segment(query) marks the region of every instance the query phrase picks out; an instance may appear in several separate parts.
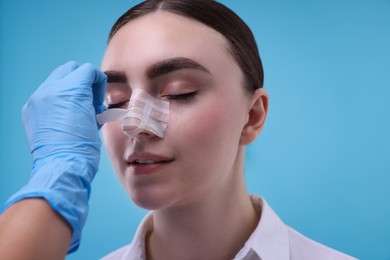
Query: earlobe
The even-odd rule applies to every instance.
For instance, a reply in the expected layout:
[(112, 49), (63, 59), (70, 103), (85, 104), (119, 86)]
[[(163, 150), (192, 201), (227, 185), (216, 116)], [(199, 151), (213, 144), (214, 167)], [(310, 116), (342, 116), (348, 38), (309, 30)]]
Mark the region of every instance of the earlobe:
[(268, 110), (268, 95), (265, 89), (259, 87), (253, 94), (250, 105), (248, 113), (248, 120), (243, 129), (240, 140), (240, 145), (246, 145), (252, 143), (259, 134), (263, 129)]

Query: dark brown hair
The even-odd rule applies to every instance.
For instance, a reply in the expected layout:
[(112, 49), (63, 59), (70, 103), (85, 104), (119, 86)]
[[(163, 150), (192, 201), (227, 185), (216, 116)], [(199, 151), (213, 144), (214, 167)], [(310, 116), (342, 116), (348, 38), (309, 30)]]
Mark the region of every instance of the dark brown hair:
[(210, 0), (147, 0), (135, 6), (122, 15), (117, 21), (112, 28), (109, 37), (109, 41), (121, 27), (130, 21), (147, 14), (161, 10), (191, 18), (212, 28), (225, 36), (230, 46), (230, 50), (231, 54), (238, 64), (244, 74), (245, 80), (245, 86), (248, 90), (252, 91), (263, 86), (264, 77), (262, 64), (255, 39), (250, 29), (242, 19), (230, 9), (218, 2)]

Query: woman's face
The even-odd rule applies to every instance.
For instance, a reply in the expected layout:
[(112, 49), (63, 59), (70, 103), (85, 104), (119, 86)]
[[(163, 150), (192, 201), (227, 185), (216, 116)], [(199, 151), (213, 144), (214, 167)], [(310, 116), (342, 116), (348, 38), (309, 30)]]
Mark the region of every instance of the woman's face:
[(161, 209), (190, 203), (219, 189), (234, 185), (235, 175), (242, 174), (241, 169), (237, 170), (237, 156), (240, 145), (240, 138), (243, 128), (247, 122), (252, 99), (242, 86), (243, 76), (237, 64), (229, 53), (227, 41), (223, 36), (212, 29), (196, 21), (167, 12), (156, 12), (142, 17), (128, 23), (117, 32), (108, 45), (102, 64), (102, 69), (109, 77), (105, 101), (107, 105), (127, 107), (126, 101), (130, 98), (131, 90), (139, 88), (156, 97), (170, 102), (169, 122), (163, 139), (152, 134), (142, 133), (134, 138), (126, 136), (121, 129), (121, 122), (113, 122), (103, 125), (103, 136), (105, 145), (119, 179), (136, 204), (147, 209)]

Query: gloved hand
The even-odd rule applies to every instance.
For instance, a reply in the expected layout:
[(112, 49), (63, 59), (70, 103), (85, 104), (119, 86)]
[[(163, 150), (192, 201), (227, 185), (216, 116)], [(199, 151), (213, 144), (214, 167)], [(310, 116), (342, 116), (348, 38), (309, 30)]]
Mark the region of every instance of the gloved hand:
[(23, 108), (22, 117), (34, 161), (31, 177), (27, 185), (9, 199), (4, 208), (24, 198), (39, 197), (46, 199), (53, 209), (66, 219), (73, 229), (72, 241), (68, 253), (77, 250), (80, 241), (81, 231), (86, 221), (88, 210), (88, 201), (90, 193), (90, 184), (98, 169), (101, 142), (98, 134), (99, 127), (96, 121), (96, 114), (103, 112), (105, 108), (103, 104), (106, 84), (106, 76), (90, 64), (81, 65), (75, 62), (69, 62), (57, 68), (33, 94)]

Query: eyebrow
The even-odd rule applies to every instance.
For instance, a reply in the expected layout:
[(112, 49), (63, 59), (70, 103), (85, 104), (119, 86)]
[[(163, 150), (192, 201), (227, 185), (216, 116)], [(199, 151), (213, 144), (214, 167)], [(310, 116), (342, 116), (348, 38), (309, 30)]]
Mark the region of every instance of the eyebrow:
[[(191, 59), (182, 57), (178, 57), (176, 58), (168, 59), (156, 63), (150, 66), (146, 71), (145, 76), (149, 79), (154, 79), (163, 75), (176, 71), (183, 69), (193, 69), (202, 71), (211, 74), (205, 67), (201, 65), (197, 62)], [(124, 71), (107, 71), (103, 72), (107, 75), (107, 83), (127, 83), (128, 81), (127, 77)]]
[(128, 80), (127, 79), (125, 72), (121, 71), (105, 71), (104, 73), (106, 74), (107, 78), (107, 83), (127, 83)]
[(177, 57), (177, 58), (168, 59), (154, 64), (149, 67), (146, 72), (145, 76), (149, 79), (153, 79), (172, 72), (183, 69), (193, 69), (202, 71), (210, 74), (210, 72), (204, 67), (197, 62), (188, 58), (181, 57)]

